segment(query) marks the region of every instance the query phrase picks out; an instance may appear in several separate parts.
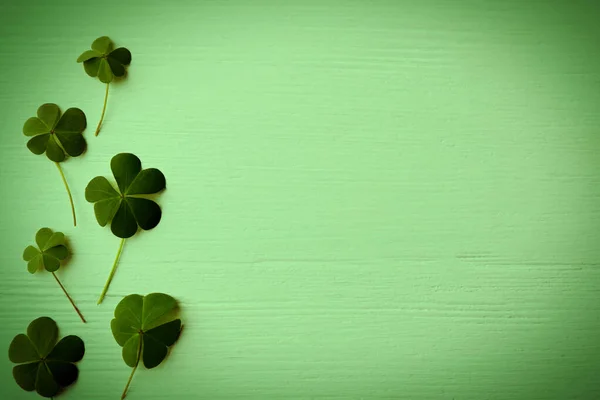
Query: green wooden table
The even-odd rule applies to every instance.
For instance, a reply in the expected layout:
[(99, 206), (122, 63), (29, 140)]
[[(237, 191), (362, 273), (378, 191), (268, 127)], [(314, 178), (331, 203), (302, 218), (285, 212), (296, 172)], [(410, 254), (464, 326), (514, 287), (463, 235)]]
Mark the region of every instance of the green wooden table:
[[(34, 318), (45, 315), (56, 319), (63, 334), (79, 334), (88, 346), (78, 381), (60, 399), (118, 399), (129, 374), (108, 326), (116, 303), (128, 293), (166, 292), (180, 299), (186, 328), (167, 360), (157, 370), (137, 372), (128, 399), (295, 399), (592, 400), (600, 398), (600, 170), (598, 166), (600, 115), (600, 6), (591, 1), (327, 1), (111, 1), (100, 2), (27, 0), (0, 4), (0, 177), (2, 200), (0, 207), (0, 344), (5, 347)], [(84, 195), (85, 184), (96, 175), (110, 176), (109, 159), (118, 152), (135, 152), (146, 165), (163, 170), (168, 188), (159, 199), (164, 215), (159, 227), (129, 240), (105, 304), (95, 305), (120, 241), (98, 225)], [(83, 109), (88, 117), (88, 153), (62, 165), (73, 190), (79, 225), (73, 228), (67, 197), (55, 167), (48, 160), (27, 151), (21, 125), (45, 101)], [(20, 255), (42, 225), (66, 232), (75, 255), (59, 275), (88, 320), (83, 326), (49, 274), (29, 275)], [(101, 110), (105, 87), (85, 74), (75, 58), (102, 34), (133, 51), (128, 80), (112, 87), (103, 130), (97, 138), (92, 135)], [(36, 399), (16, 386), (11, 375), (12, 365), (5, 356), (0, 357), (0, 399)]]

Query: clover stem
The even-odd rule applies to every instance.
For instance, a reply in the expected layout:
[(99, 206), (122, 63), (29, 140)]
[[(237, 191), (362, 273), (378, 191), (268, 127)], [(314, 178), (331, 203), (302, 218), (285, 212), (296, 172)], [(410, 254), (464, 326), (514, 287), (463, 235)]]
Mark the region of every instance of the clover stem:
[(120, 243), (120, 244), (112, 269), (108, 278), (101, 294), (97, 303), (97, 304), (101, 304), (105, 296), (109, 286), (115, 274), (119, 259), (123, 249), (125, 241), (124, 237)]
[(62, 168), (58, 162), (56, 163), (55, 163), (58, 169), (67, 192), (69, 199), (72, 211), (73, 220), (74, 226), (78, 226), (77, 225), (75, 210), (72, 195), (68, 184), (64, 174)]
[(104, 118), (107, 102), (109, 90), (109, 82), (108, 84), (107, 82), (106, 87), (104, 102), (103, 107), (99, 123), (98, 124), (95, 132), (95, 136), (98, 136), (99, 133), (101, 128), (102, 123)]
[(83, 323), (86, 323), (86, 321), (82, 314), (62, 284), (53, 271), (52, 274), (55, 279), (60, 287), (61, 288), (73, 307), (81, 319)]
[(135, 373), (141, 358), (142, 351), (143, 337), (140, 335), (137, 358), (135, 366), (133, 368), (121, 397), (121, 400), (125, 399), (126, 396), (133, 377)]

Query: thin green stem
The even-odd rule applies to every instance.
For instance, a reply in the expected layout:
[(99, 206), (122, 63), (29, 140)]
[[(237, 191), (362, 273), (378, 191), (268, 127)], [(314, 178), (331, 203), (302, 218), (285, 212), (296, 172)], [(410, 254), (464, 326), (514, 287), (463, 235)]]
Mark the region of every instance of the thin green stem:
[(119, 259), (123, 249), (125, 241), (125, 239), (122, 239), (120, 243), (120, 244), (112, 269), (108, 278), (101, 294), (97, 303), (97, 304), (101, 304), (105, 296), (109, 286), (115, 274)]
[(68, 184), (64, 174), (62, 168), (59, 163), (55, 163), (58, 169), (65, 187), (68, 195), (72, 211), (73, 220), (74, 226), (78, 226), (77, 225), (75, 210), (72, 195)]
[(136, 363), (134, 367), (133, 368), (121, 397), (121, 400), (125, 399), (126, 396), (133, 377), (139, 364), (142, 352), (142, 348), (143, 338), (141, 332), (140, 334), (139, 340), (138, 353)]
[(98, 135), (100, 131), (101, 127), (104, 117), (106, 109), (108, 96), (109, 90), (109, 82), (108, 84), (107, 82), (106, 87), (104, 102), (103, 107), (99, 123), (98, 124), (95, 132), (95, 136), (99, 136)]
[(55, 279), (60, 287), (61, 288), (73, 307), (81, 319), (83, 323), (86, 323), (86, 321), (82, 314), (62, 284), (53, 271), (52, 274)]

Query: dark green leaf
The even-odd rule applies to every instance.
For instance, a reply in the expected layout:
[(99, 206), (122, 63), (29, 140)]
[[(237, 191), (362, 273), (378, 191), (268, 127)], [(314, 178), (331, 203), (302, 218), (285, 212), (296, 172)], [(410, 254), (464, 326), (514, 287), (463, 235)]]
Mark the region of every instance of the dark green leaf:
[(55, 133), (81, 133), (85, 129), (87, 124), (86, 117), (82, 110), (78, 108), (68, 108), (62, 116), (59, 121), (56, 125), (54, 129)]
[(14, 363), (24, 363), (36, 361), (40, 359), (40, 356), (28, 337), (24, 334), (18, 334), (11, 343), (9, 347), (9, 360)]
[(102, 58), (100, 61), (98, 72), (98, 77), (101, 82), (105, 83), (109, 83), (113, 80), (113, 76), (114, 76), (106, 59)]
[(78, 373), (77, 367), (72, 363), (82, 359), (85, 350), (82, 340), (74, 335), (63, 338), (57, 345), (58, 329), (55, 322), (47, 317), (41, 317), (31, 322), (27, 329), (27, 335), (19, 334), (12, 341), (9, 350), (9, 358), (12, 362), (20, 364), (13, 368), (13, 376), (18, 385), (26, 391), (36, 390), (41, 396), (48, 397), (55, 396), (63, 388), (71, 384), (77, 379)]
[(49, 139), (47, 143), (46, 154), (48, 158), (52, 161), (57, 162), (62, 162), (65, 158), (65, 154), (56, 141), (54, 135), (50, 135)]
[(124, 346), (127, 341), (134, 335), (139, 334), (139, 328), (137, 328), (128, 321), (124, 319), (113, 319), (111, 322), (111, 330), (115, 339), (120, 346)]
[(68, 249), (63, 245), (58, 245), (44, 251), (45, 254), (55, 258), (60, 261), (65, 260), (68, 256)]
[(94, 203), (94, 211), (97, 221), (100, 226), (104, 227), (107, 223), (113, 219), (115, 215), (121, 204), (122, 199), (119, 197), (102, 200)]
[(56, 361), (47, 361), (46, 364), (50, 370), (55, 381), (61, 387), (65, 387), (70, 385), (77, 380), (78, 376), (78, 369), (75, 365), (70, 362)]
[(127, 340), (123, 347), (122, 352), (122, 356), (125, 362), (128, 366), (133, 367), (137, 364), (139, 348), (140, 340), (140, 334), (135, 334)]
[(161, 218), (161, 209), (154, 201), (142, 198), (126, 197), (126, 202), (129, 206), (138, 225), (145, 230), (149, 230), (157, 226)]
[(107, 56), (107, 61), (112, 72), (114, 76), (119, 77), (121, 77), (125, 75), (125, 67), (115, 59), (109, 56), (108, 58)]
[(42, 362), (39, 366), (36, 381), (35, 388), (37, 393), (44, 397), (52, 397), (56, 395), (60, 389), (60, 388), (54, 377), (53, 377), (46, 364)]
[(48, 133), (33, 137), (27, 142), (27, 146), (31, 152), (37, 155), (43, 154), (46, 150), (48, 141), (52, 135)]
[(123, 47), (121, 47), (116, 49), (109, 54), (109, 58), (111, 58), (115, 60), (124, 66), (130, 65), (132, 57), (131, 54), (129, 50)]
[(142, 329), (142, 316), (144, 304), (144, 297), (138, 294), (134, 294), (125, 297), (119, 302), (114, 312), (115, 320), (122, 322), (132, 327), (136, 333)]
[(43, 358), (47, 356), (57, 342), (58, 334), (58, 328), (55, 322), (51, 318), (45, 317), (41, 317), (31, 322), (27, 329), (27, 335), (41, 358)]
[(13, 368), (13, 376), (18, 385), (23, 389), (27, 391), (31, 391), (35, 390), (35, 384), (37, 376), (38, 368), (41, 363), (38, 361), (26, 364), (18, 365)]
[(166, 183), (165, 177), (161, 171), (155, 168), (147, 168), (149, 169), (142, 170), (135, 178), (128, 188), (125, 194), (129, 195), (152, 194), (157, 193), (162, 190), (165, 189)]
[(78, 336), (70, 335), (65, 337), (58, 342), (54, 348), (50, 353), (47, 358), (49, 360), (61, 361), (66, 362), (76, 362), (82, 359), (84, 355), (85, 351), (85, 347), (83, 342)]
[(122, 238), (128, 238), (134, 235), (137, 231), (138, 225), (132, 212), (127, 202), (121, 202), (120, 206), (113, 219), (111, 225), (111, 230), (115, 236)]
[(90, 60), (94, 58), (100, 57), (103, 55), (102, 54), (94, 50), (88, 50), (84, 52), (77, 58), (77, 62), (79, 63)]
[(113, 45), (113, 44), (109, 37), (105, 36), (104, 36), (97, 38), (91, 45), (92, 49), (99, 53), (103, 55), (107, 54), (112, 51)]
[(55, 104), (51, 103), (47, 103), (40, 106), (37, 111), (37, 115), (40, 120), (44, 123), (49, 130), (52, 130), (55, 126), (60, 117), (60, 111), (59, 107)]
[(81, 133), (62, 133), (56, 132), (56, 137), (64, 150), (69, 156), (74, 157), (80, 156), (85, 150), (86, 146), (86, 142)]
[(146, 331), (145, 335), (153, 337), (154, 339), (167, 346), (171, 346), (175, 343), (179, 336), (181, 331), (181, 319), (176, 319), (169, 322), (163, 324), (152, 329)]
[[(151, 293), (144, 297), (142, 316), (142, 328), (145, 332), (173, 319), (172, 314), (173, 311), (177, 311), (178, 305), (176, 299), (171, 296), (161, 293)], [(172, 317), (165, 322), (165, 316), (170, 316)]]
[(45, 253), (44, 253), (42, 257), (43, 265), (44, 263), (44, 268), (49, 272), (54, 272), (58, 270), (60, 266), (60, 261), (55, 257), (49, 254)]
[(143, 358), (144, 366), (149, 369), (153, 368), (157, 366), (163, 361), (167, 354), (168, 350), (167, 346), (161, 343), (154, 338), (148, 335), (144, 335), (143, 352)]
[(38, 117), (30, 117), (25, 123), (23, 127), (23, 131), (24, 135), (28, 136), (32, 136), (44, 134), (49, 133), (51, 129), (46, 126)]
[(85, 190), (85, 197), (88, 202), (95, 202), (108, 199), (120, 198), (119, 194), (108, 181), (105, 177), (100, 177), (100, 176), (92, 179), (88, 184)]
[(101, 62), (102, 58), (94, 58), (89, 60), (88, 60), (83, 63), (85, 72), (90, 76), (93, 77), (97, 77), (98, 75), (99, 69)]
[(134, 180), (141, 170), (141, 162), (137, 156), (129, 153), (120, 153), (113, 157), (110, 164), (113, 175), (117, 183), (121, 193), (125, 194), (129, 186)]

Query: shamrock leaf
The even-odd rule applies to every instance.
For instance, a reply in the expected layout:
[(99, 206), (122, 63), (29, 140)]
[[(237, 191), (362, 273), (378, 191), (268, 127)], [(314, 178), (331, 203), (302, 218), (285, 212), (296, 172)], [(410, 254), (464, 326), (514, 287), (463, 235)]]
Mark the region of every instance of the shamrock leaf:
[(55, 273), (59, 268), (64, 260), (68, 258), (69, 252), (63, 232), (54, 232), (48, 228), (42, 228), (36, 233), (35, 240), (38, 247), (30, 245), (26, 247), (23, 253), (23, 259), (28, 262), (27, 267), (28, 271), (33, 274), (42, 269), (52, 273), (53, 276), (83, 322), (86, 322), (80, 311), (58, 278)]
[(27, 329), (27, 334), (18, 334), (12, 341), (9, 348), (9, 358), (12, 363), (20, 364), (13, 368), (13, 376), (18, 385), (26, 391), (35, 391), (43, 397), (52, 397), (58, 394), (65, 388), (75, 382), (78, 377), (78, 368), (73, 364), (83, 358), (85, 351), (84, 342), (77, 336), (66, 336), (57, 343), (58, 337), (58, 328), (54, 320), (48, 317), (40, 317), (30, 323)]
[(174, 319), (178, 309), (177, 301), (171, 296), (160, 293), (152, 293), (145, 296), (135, 294), (127, 296), (120, 301), (114, 312), (114, 318), (111, 322), (111, 328), (114, 338), (122, 348), (122, 356), (126, 364), (133, 368), (121, 398), (125, 398), (127, 391), (140, 360), (142, 360), (145, 367), (149, 369), (156, 367), (164, 360), (168, 352), (168, 348), (174, 344), (179, 336), (182, 328), (181, 319)]
[(95, 135), (97, 136), (100, 130), (105, 113), (108, 95), (109, 85), (115, 77), (123, 77), (126, 73), (126, 68), (131, 62), (131, 54), (129, 50), (123, 47), (115, 49), (113, 43), (108, 36), (103, 36), (96, 39), (91, 45), (92, 49), (84, 51), (77, 59), (77, 63), (83, 63), (84, 69), (87, 74), (92, 77), (97, 77), (102, 82), (106, 84), (106, 89), (103, 109), (101, 116)]
[(144, 230), (149, 230), (155, 227), (160, 222), (162, 213), (160, 207), (152, 200), (142, 197), (148, 195), (155, 194), (165, 189), (166, 183), (163, 173), (155, 168), (141, 170), (141, 162), (137, 156), (129, 153), (121, 153), (114, 156), (111, 161), (111, 169), (117, 184), (117, 189), (104, 177), (99, 176), (92, 179), (88, 184), (85, 190), (85, 196), (87, 201), (94, 204), (94, 210), (97, 221), (102, 227), (111, 222), (111, 230), (114, 235), (122, 239), (121, 244), (110, 275), (99, 300), (101, 302), (111, 281), (126, 238), (130, 238), (138, 231), (138, 227)]
[(76, 157), (81, 155), (87, 146), (82, 134), (87, 125), (85, 113), (77, 108), (68, 108), (63, 115), (57, 104), (47, 103), (40, 106), (37, 111), (37, 116), (29, 118), (23, 126), (23, 134), (32, 138), (28, 141), (27, 146), (32, 153), (39, 155), (45, 153), (48, 158), (55, 163), (60, 173), (68, 194), (71, 205), (74, 223), (76, 226), (76, 219), (72, 195), (61, 167), (59, 163), (65, 160), (67, 156)]

